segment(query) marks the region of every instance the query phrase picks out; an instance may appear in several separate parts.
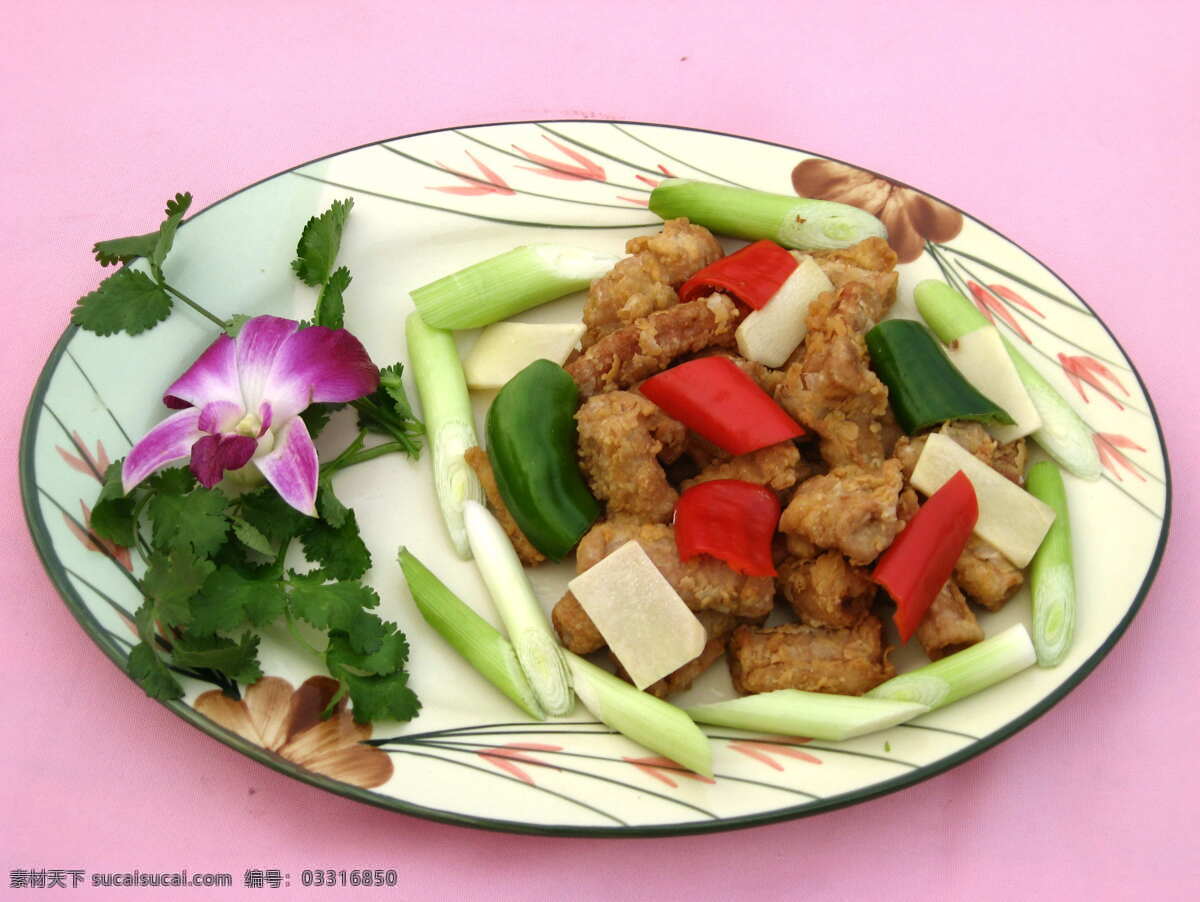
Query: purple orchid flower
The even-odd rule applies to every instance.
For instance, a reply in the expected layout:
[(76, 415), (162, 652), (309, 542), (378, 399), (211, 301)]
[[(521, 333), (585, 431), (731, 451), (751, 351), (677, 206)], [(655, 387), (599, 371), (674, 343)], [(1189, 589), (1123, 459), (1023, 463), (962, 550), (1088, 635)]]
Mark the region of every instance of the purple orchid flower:
[(247, 321), (236, 339), (221, 335), (164, 394), (163, 404), (178, 411), (162, 421), (133, 446), (122, 467), (122, 482), (126, 492), (161, 468), (190, 457), (190, 469), (205, 488), (215, 486), (227, 471), (237, 470), (252, 462), (287, 503), (306, 514), (315, 516), (318, 470), (317, 452), (300, 413), (313, 402), (349, 402), (373, 392), (379, 384), (379, 373), (360, 342), (346, 330), (315, 327), (300, 329), (297, 321), (261, 315)]

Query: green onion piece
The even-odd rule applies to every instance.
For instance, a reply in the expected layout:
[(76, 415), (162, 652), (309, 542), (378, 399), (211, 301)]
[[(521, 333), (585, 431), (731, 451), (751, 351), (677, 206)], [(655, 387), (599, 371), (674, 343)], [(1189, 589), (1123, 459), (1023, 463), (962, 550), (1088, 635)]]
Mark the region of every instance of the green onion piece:
[(850, 739), (894, 726), (927, 712), (929, 708), (921, 703), (830, 694), (791, 689), (782, 689), (721, 702), (684, 709), (687, 714), (699, 722), (746, 730), (835, 741)]
[(545, 715), (518, 661), (512, 645), (490, 624), (456, 596), (405, 547), (399, 550), (399, 563), (414, 600), (423, 617), (461, 656), (527, 714), (538, 720), (545, 720)]
[(411, 291), (416, 308), (428, 325), (442, 329), (467, 329), (486, 325), (584, 288), (611, 269), (621, 258), (584, 249), (554, 244), (532, 244), (519, 247), (462, 269)]
[(1053, 667), (1063, 660), (1072, 642), (1076, 618), (1076, 595), (1067, 500), (1061, 474), (1053, 462), (1043, 460), (1034, 464), (1027, 473), (1025, 487), (1033, 495), (1054, 509), (1057, 517), (1030, 564), (1030, 585), (1033, 617), (1032, 638), (1039, 666)]
[(865, 697), (921, 703), (934, 710), (989, 687), (1035, 664), (1036, 655), (1028, 633), (1022, 624), (1016, 624), (997, 635), (910, 672), (899, 675), (867, 692)]
[(666, 179), (651, 192), (649, 208), (665, 220), (681, 217), (720, 233), (750, 240), (769, 239), (785, 247), (806, 250), (848, 247), (870, 237), (887, 238), (886, 227), (876, 217), (856, 207), (829, 201), (796, 197), (684, 179)]
[(474, 426), (474, 416), (462, 367), (453, 336), (450, 332), (428, 327), (417, 312), (406, 319), (406, 335), (410, 364), (425, 417), (425, 427), (429, 440), (435, 488), (445, 524), (454, 548), (461, 558), (469, 560), (471, 553), (463, 522), (462, 507), (467, 500), (484, 501), (483, 489), (475, 473), (464, 458), (465, 452), (478, 444)]
[(711, 749), (708, 739), (684, 711), (643, 691), (568, 651), (564, 651), (578, 697), (587, 709), (602, 722), (632, 740), (698, 774), (712, 777)]
[(464, 507), (464, 523), (477, 565), (505, 627), (518, 659), (541, 706), (551, 715), (565, 714), (573, 707), (573, 698), (569, 678), (560, 647), (512, 544), (500, 523), (482, 504), (469, 500)]
[[(1031, 435), (1045, 451), (1071, 473), (1081, 478), (1092, 480), (1098, 479), (1102, 472), (1098, 452), (1093, 441), (1091, 432), (1073, 408), (1023, 356), (1007, 339), (1001, 336), (1005, 347), (1042, 421), (1042, 426)], [(935, 280), (924, 280), (915, 287), (914, 296), (918, 310), (926, 322), (943, 343), (949, 344), (967, 333), (980, 328), (995, 328), (969, 300), (945, 283)]]

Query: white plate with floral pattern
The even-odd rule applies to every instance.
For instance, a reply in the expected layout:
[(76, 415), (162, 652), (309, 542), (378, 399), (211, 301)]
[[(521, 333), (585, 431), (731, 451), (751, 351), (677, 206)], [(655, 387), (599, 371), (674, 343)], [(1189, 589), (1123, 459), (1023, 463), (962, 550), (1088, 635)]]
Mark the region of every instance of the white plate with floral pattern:
[[(201, 731), (290, 776), (355, 799), (429, 819), (501, 830), (562, 835), (669, 835), (729, 829), (813, 814), (910, 786), (982, 752), (1035, 720), (1083, 679), (1116, 642), (1140, 606), (1158, 566), (1170, 519), (1170, 478), (1158, 420), (1133, 365), (1092, 310), (1048, 268), (985, 224), (905, 185), (804, 151), (717, 133), (637, 123), (560, 120), (465, 127), (392, 139), (323, 158), (264, 180), (212, 205), (183, 224), (166, 268), (170, 282), (220, 315), (269, 313), (299, 319), (311, 314), (313, 295), (288, 268), (301, 226), (336, 199), (356, 201), (339, 257), (353, 272), (346, 323), (377, 362), (404, 359), (403, 325), (411, 289), (482, 258), (532, 241), (558, 241), (618, 254), (628, 238), (656, 230), (646, 199), (659, 178), (679, 176), (856, 203), (882, 218), (901, 260), (899, 315), (914, 316), (910, 289), (923, 278), (947, 279), (975, 301), (1084, 418), (1105, 470), (1096, 483), (1067, 478), (1081, 606), (1073, 650), (1057, 669), (1031, 669), (982, 693), (888, 731), (846, 742), (816, 742), (711, 728), (715, 778), (687, 773), (600, 725), (580, 706), (570, 716), (532, 723), (452, 652), (416, 613), (396, 563), (396, 548), (406, 545), (487, 618), (496, 620), (474, 566), (455, 557), (442, 530), (426, 453), (417, 463), (394, 454), (337, 474), (337, 493), (355, 510), (375, 563), (366, 580), (381, 594), (380, 615), (401, 625), (411, 645), (410, 683), (424, 705), (413, 721), (356, 726), (347, 710), (320, 719), (334, 686), (318, 660), (289, 642), (285, 631), (266, 628), (260, 653), (265, 677), (253, 685), (218, 687), (185, 677), (185, 697), (167, 706)], [(117, 665), (127, 670), (143, 564), (137, 551), (102, 542), (88, 530), (101, 472), (162, 417), (161, 392), (216, 336), (207, 320), (182, 309), (149, 333), (101, 339), (70, 327), (56, 346), (34, 390), (22, 438), (20, 468), (27, 520), (50, 577), (82, 627)], [(998, 612), (980, 617), (988, 635), (1029, 618), (1027, 590)], [(711, 700), (731, 693), (727, 672), (718, 664), (683, 699)], [(535, 586), (548, 610), (571, 573), (564, 565), (536, 571)], [(578, 318), (582, 300), (578, 295), (521, 316), (531, 322)], [(351, 428), (334, 422), (317, 444), (328, 451), (345, 442)], [(898, 669), (916, 663), (900, 653)]]

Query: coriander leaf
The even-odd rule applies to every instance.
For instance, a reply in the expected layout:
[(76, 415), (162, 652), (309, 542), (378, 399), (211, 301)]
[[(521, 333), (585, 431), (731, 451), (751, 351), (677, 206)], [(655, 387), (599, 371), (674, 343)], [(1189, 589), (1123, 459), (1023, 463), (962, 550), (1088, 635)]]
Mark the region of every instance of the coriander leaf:
[(333, 272), (323, 286), (318, 299), (314, 316), (314, 324), (340, 330), (344, 326), (344, 315), (345, 309), (343, 295), (352, 280), (348, 267), (342, 266)]
[(124, 494), (121, 478), (122, 461), (117, 461), (109, 465), (104, 475), (101, 491), (91, 511), (89, 521), (90, 527), (97, 536), (125, 547), (131, 547), (135, 544), (137, 535), (135, 514), (136, 504), (134, 499)]
[(407, 684), (408, 674), (403, 670), (384, 676), (359, 676), (344, 670), (336, 676), (348, 687), (355, 721), (361, 723), (383, 720), (409, 721), (421, 710), (420, 701)]
[(175, 548), (168, 554), (154, 552), (149, 556), (147, 570), (142, 581), (142, 589), (146, 596), (153, 601), (156, 615), (171, 626), (186, 626), (192, 618), (191, 601), (217, 567), (212, 562), (197, 558), (185, 549)]
[(174, 495), (182, 495), (188, 492), (199, 484), (189, 469), (185, 467), (171, 467), (154, 473), (144, 484), (153, 494)]
[(230, 519), (235, 537), (248, 548), (263, 555), (272, 556), (276, 553), (270, 542), (264, 534), (243, 518), (234, 516)]
[(333, 528), (340, 528), (345, 524), (349, 511), (336, 495), (329, 481), (323, 479), (319, 484), (317, 499), (317, 508), (321, 518)]
[(71, 321), (81, 328), (102, 336), (125, 332), (130, 335), (135, 335), (152, 328), (168, 316), (172, 308), (172, 300), (165, 290), (143, 272), (126, 268), (118, 271), (101, 282), (97, 289), (79, 299), (71, 313)]
[(314, 438), (320, 434), (328, 423), (333, 413), (345, 405), (341, 403), (333, 402), (328, 403), (316, 402), (308, 406), (300, 415), (309, 433), (310, 437)]
[(182, 686), (150, 646), (143, 642), (132, 648), (128, 657), (127, 672), (143, 689), (152, 698), (163, 701), (168, 701), (181, 698), (184, 694)]
[(297, 257), (292, 263), (292, 268), (301, 280), (311, 286), (321, 285), (329, 280), (340, 245), (343, 229), (349, 213), (353, 206), (353, 198), (340, 201), (334, 201), (328, 210), (316, 217), (309, 219), (302, 232), (296, 251)]
[(363, 636), (355, 637), (340, 631), (331, 631), (326, 652), (326, 662), (331, 674), (347, 667), (353, 671), (369, 675), (385, 675), (401, 669), (408, 660), (408, 646), (404, 634), (398, 631), (395, 624), (383, 622), (372, 615), (365, 615), (374, 620), (373, 628), (376, 632), (372, 638), (373, 650), (369, 652), (362, 652), (355, 647), (355, 642), (363, 640)]
[(349, 580), (360, 578), (371, 567), (371, 555), (361, 537), (353, 510), (347, 510), (341, 526), (336, 528), (321, 520), (314, 521), (301, 537), (306, 557), (319, 566), (321, 574), (330, 579)]
[(176, 231), (192, 202), (192, 197), (190, 193), (177, 193), (173, 198), (167, 201), (165, 212), (166, 218), (160, 226), (154, 248), (149, 257), (149, 261), (152, 268), (161, 277), (161, 268), (166, 257), (172, 247)]
[(348, 630), (353, 625), (356, 615), (379, 604), (379, 597), (373, 589), (353, 581), (326, 583), (317, 582), (318, 577), (293, 573), (290, 580), (291, 590), (288, 594), (288, 600), (294, 615), (320, 629)]
[(184, 495), (157, 494), (151, 498), (148, 508), (153, 524), (153, 544), (160, 548), (171, 548), (185, 545), (203, 557), (210, 557), (224, 544), (229, 525), (225, 510), (230, 500), (218, 490), (199, 487)]
[(268, 486), (249, 493), (242, 494), (237, 500), (236, 504), (243, 519), (255, 528), (272, 542), (280, 545), (288, 541), (305, 529), (314, 521), (290, 506), (272, 487)]
[(219, 566), (208, 578), (191, 602), (191, 620), (188, 627), (190, 633), (202, 636), (235, 629), (248, 621), (255, 626), (265, 626), (281, 616), (286, 606), (286, 593), (283, 584), (275, 578), (257, 578), (249, 577), (228, 566)]
[(248, 632), (236, 642), (226, 637), (184, 635), (174, 643), (172, 658), (176, 666), (194, 669), (211, 669), (225, 674), (237, 682), (248, 684), (255, 682), (262, 676), (257, 654), (260, 638)]
[(403, 369), (403, 364), (398, 362), (380, 370), (380, 385), (391, 399), (393, 408), (397, 414), (407, 419), (413, 419), (414, 415), (402, 381)]
[(120, 263), (126, 264), (139, 257), (148, 257), (152, 253), (159, 239), (159, 232), (155, 231), (142, 235), (125, 237), (100, 241), (94, 244), (93, 251), (96, 261), (106, 267)]
[(414, 458), (419, 455), (418, 437), (424, 433), (424, 426), (414, 415), (406, 394), (401, 377), (403, 370), (402, 364), (397, 363), (381, 370), (379, 387), (371, 394), (351, 403), (358, 413), (358, 427), (389, 436), (403, 446), (405, 453)]

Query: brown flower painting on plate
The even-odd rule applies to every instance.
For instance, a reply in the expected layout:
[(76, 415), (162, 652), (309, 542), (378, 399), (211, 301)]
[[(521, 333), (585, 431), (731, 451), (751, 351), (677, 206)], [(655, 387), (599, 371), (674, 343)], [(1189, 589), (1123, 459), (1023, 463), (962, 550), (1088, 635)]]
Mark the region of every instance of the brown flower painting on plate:
[(810, 157), (797, 165), (792, 171), (792, 183), (798, 195), (805, 197), (843, 203), (860, 208), (878, 217), (887, 228), (889, 243), (896, 252), (901, 263), (912, 263), (921, 255), (926, 241), (937, 243), (949, 241), (958, 235), (963, 225), (962, 213), (924, 194), (866, 171), (835, 161)]

